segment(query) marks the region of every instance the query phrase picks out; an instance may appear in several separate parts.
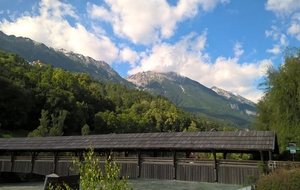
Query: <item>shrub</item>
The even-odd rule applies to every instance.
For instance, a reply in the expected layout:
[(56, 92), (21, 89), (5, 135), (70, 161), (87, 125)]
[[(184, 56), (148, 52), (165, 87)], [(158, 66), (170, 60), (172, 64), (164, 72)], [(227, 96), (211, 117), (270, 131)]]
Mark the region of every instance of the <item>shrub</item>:
[(278, 170), (267, 175), (264, 175), (260, 177), (257, 183), (257, 190), (299, 190), (300, 188), (300, 169), (284, 170), (283, 168), (282, 170)]
[[(87, 190), (93, 190), (97, 189), (102, 190), (122, 190), (131, 189), (128, 187), (128, 183), (125, 176), (120, 179), (120, 169), (116, 163), (109, 157), (105, 162), (105, 167), (103, 171), (100, 165), (98, 157), (95, 154), (93, 148), (90, 148), (89, 151), (83, 154), (83, 160), (81, 161), (73, 157), (73, 162), (74, 168), (72, 168), (80, 174), (80, 189)], [(58, 186), (57, 188), (50, 184), (48, 188), (50, 190), (60, 190), (64, 189), (68, 190), (72, 190), (67, 184), (63, 184), (62, 187)]]

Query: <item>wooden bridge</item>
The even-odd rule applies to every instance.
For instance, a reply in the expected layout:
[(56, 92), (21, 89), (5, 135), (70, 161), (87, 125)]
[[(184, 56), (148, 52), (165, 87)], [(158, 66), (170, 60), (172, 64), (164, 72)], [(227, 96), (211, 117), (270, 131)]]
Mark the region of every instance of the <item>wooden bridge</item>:
[[(233, 184), (247, 184), (249, 177), (256, 177), (260, 175), (260, 170), (257, 165), (258, 162), (272, 159), (272, 153), (278, 153), (278, 146), (276, 136), (274, 132), (266, 131), (238, 131), (236, 132), (217, 132), (153, 133), (116, 134), (102, 135), (49, 137), (33, 138), (0, 138), (0, 172), (9, 172), (32, 173), (43, 175), (47, 175), (53, 173), (63, 176), (75, 175), (76, 174), (72, 169), (72, 158), (77, 157), (79, 160), (82, 155), (89, 147), (93, 147), (94, 151), (99, 154), (100, 162), (101, 166), (104, 167), (104, 163), (108, 156), (113, 154), (114, 161), (121, 166), (121, 175), (126, 175), (132, 178), (164, 179), (171, 180), (171, 179), (204, 182), (215, 182)], [(259, 160), (246, 161), (230, 160), (226, 160), (227, 153), (249, 153), (259, 155)], [(188, 158), (191, 152), (195, 153), (199, 152), (212, 153), (214, 160), (203, 160), (196, 158)], [(222, 153), (223, 159), (217, 159), (217, 153)]]

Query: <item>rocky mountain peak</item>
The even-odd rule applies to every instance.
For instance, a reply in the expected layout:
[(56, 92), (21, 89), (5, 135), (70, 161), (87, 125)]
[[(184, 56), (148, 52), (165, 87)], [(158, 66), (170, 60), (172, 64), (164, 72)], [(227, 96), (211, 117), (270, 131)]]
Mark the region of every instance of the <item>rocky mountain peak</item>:
[(140, 72), (130, 76), (126, 77), (125, 79), (135, 84), (136, 86), (141, 87), (148, 85), (151, 82), (155, 81), (160, 83), (165, 79), (167, 79), (171, 81), (176, 81), (184, 79), (186, 77), (184, 77), (179, 74), (175, 72), (165, 72), (167, 73), (151, 71), (147, 71), (145, 72)]
[(250, 100), (247, 99), (235, 93), (230, 92), (223, 89), (219, 88), (215, 86), (214, 85), (211, 89), (217, 93), (218, 95), (222, 96), (227, 99), (229, 100), (230, 99), (237, 101), (240, 103), (242, 103), (252, 105), (254, 106), (256, 104)]

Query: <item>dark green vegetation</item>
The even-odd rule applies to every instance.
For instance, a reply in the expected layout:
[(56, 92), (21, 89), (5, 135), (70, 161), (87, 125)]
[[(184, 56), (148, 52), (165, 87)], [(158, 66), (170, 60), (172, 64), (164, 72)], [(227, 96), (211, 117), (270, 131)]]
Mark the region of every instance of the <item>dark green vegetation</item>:
[[(173, 102), (177, 106), (183, 109), (212, 122), (217, 122), (222, 124), (240, 128), (252, 128), (251, 124), (253, 120), (253, 115), (246, 114), (244, 110), (255, 112), (255, 106), (242, 103), (234, 100), (234, 98), (227, 99), (217, 94), (210, 89), (198, 83), (187, 78), (184, 81), (178, 77), (179, 81), (166, 81), (160, 84), (156, 82), (153, 82), (147, 86), (150, 93), (164, 96)], [(92, 58), (63, 50), (54, 49), (43, 44), (34, 41), (28, 38), (18, 37), (11, 35), (7, 35), (0, 31), (0, 38), (1, 50), (11, 53), (16, 53), (26, 60), (30, 62), (39, 60), (44, 63), (53, 65), (54, 68), (61, 68), (72, 72), (87, 73), (95, 79), (98, 79), (102, 81), (123, 84), (131, 88), (135, 88), (136, 86), (124, 79), (106, 63), (103, 61), (97, 61)], [(183, 94), (181, 86), (188, 92)]]
[(35, 65), (27, 63), (24, 59), (15, 54), (7, 54), (0, 51), (0, 116), (1, 130), (24, 130), (31, 131), (28, 136), (43, 136), (60, 135), (113, 133), (178, 131), (191, 130), (202, 130), (220, 126), (195, 117), (190, 114), (179, 109), (167, 99), (160, 96), (154, 96), (142, 91), (129, 89), (123, 85), (97, 81), (87, 74), (77, 73), (71, 73), (62, 69), (54, 69), (52, 66), (40, 63)]
[(69, 71), (74, 72), (89, 73), (94, 79), (101, 79), (102, 81), (106, 81), (123, 84), (133, 87), (133, 84), (131, 84), (123, 78), (106, 63), (103, 61), (96, 61), (90, 57), (86, 57), (72, 52), (67, 52), (64, 50), (57, 50), (50, 48), (45, 45), (41, 43), (36, 42), (28, 38), (21, 37), (17, 37), (12, 35), (9, 36), (0, 31), (0, 38), (1, 50), (11, 53), (15, 53), (19, 55), (29, 62), (40, 60), (41, 62), (53, 65), (55, 67), (62, 68)]
[(288, 145), (288, 142), (295, 142), (300, 147), (300, 81), (300, 50), (293, 51), (291, 50), (286, 53), (285, 64), (280, 66), (278, 69), (272, 68), (268, 69), (267, 77), (265, 81), (262, 85), (265, 91), (265, 94), (262, 99), (258, 103), (258, 113), (255, 124), (255, 128), (258, 130), (272, 130), (276, 131), (278, 137), (278, 141), (280, 146), (280, 151), (283, 152)]
[(271, 174), (261, 176), (257, 183), (257, 190), (299, 190), (300, 188), (300, 169), (284, 170), (283, 169), (270, 173)]
[(254, 116), (256, 111), (255, 105), (251, 101), (244, 99), (241, 101), (237, 96), (223, 90), (223, 92), (227, 92), (227, 97), (220, 95), (213, 90), (193, 80), (173, 72), (167, 73), (158, 73), (150, 71), (136, 74), (126, 78), (128, 80), (136, 85), (141, 89), (150, 93), (164, 96), (167, 98), (180, 108), (211, 121), (213, 121), (238, 128), (252, 128), (251, 124), (254, 120)]

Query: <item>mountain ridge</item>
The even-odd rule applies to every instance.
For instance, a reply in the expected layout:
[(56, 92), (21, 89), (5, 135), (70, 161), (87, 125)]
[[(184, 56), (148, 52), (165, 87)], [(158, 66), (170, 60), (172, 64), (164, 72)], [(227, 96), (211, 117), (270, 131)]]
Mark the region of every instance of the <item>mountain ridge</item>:
[[(43, 63), (49, 63), (55, 67), (59, 67), (74, 72), (88, 73), (93, 77), (108, 82), (123, 84), (130, 88), (138, 88), (153, 94), (158, 94), (166, 97), (176, 105), (181, 108), (204, 117), (215, 120), (216, 119), (225, 124), (229, 123), (235, 125), (245, 127), (249, 127), (255, 114), (255, 104), (247, 101), (241, 96), (236, 96), (232, 93), (218, 88), (209, 88), (198, 82), (174, 72), (162, 73), (150, 71), (139, 73), (123, 78), (109, 65), (103, 61), (98, 61), (90, 57), (62, 49), (56, 49), (49, 47), (42, 43), (37, 42), (28, 38), (21, 37), (17, 37), (13, 35), (7, 35), (0, 31), (0, 42), (2, 50), (18, 54), (30, 62), (39, 60)], [(232, 110), (236, 110), (234, 114), (229, 114)], [(238, 102), (243, 100), (245, 102)]]
[[(244, 128), (245, 127), (249, 128), (256, 112), (255, 105), (254, 103), (238, 95), (232, 93), (215, 87), (214, 90), (205, 86), (198, 82), (174, 72), (161, 73), (152, 71), (147, 71), (134, 74), (125, 78), (136, 85), (141, 90), (143, 90), (153, 94), (161, 95), (166, 97), (179, 107), (183, 109), (204, 117), (210, 118), (216, 118), (214, 117), (222, 118), (220, 121), (228, 123), (231, 125), (236, 123)], [(230, 94), (230, 98), (225, 96), (225, 91), (227, 96)], [(215, 89), (219, 89), (219, 93), (217, 93)]]
[(69, 51), (62, 49), (56, 49), (49, 47), (42, 43), (34, 41), (29, 38), (21, 37), (17, 37), (13, 35), (7, 35), (0, 30), (0, 39), (1, 49), (8, 52), (18, 54), (26, 60), (30, 62), (39, 60), (44, 63), (50, 64), (56, 67), (62, 68), (68, 70), (72, 72), (83, 72), (88, 73), (96, 79), (100, 79), (107, 82), (114, 82), (118, 83), (123, 84), (129, 87), (133, 87), (134, 86), (123, 78), (104, 61), (98, 61), (90, 57), (79, 54)]

